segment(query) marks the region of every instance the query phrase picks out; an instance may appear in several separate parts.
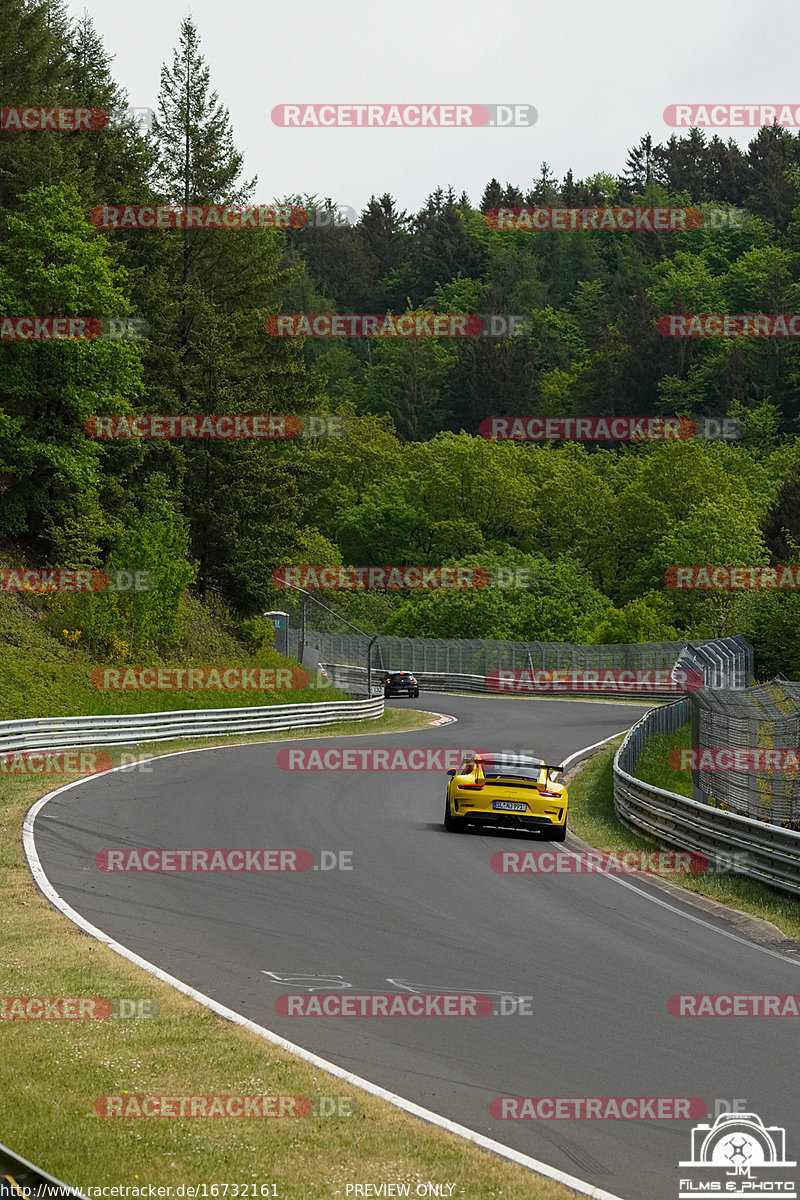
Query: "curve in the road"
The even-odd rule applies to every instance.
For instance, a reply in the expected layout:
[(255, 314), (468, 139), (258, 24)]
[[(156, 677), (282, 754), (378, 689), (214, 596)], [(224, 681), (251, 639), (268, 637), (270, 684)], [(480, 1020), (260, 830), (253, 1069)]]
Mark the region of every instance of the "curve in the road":
[[(720, 918), (699, 918), (687, 904), (666, 901), (645, 883), (594, 875), (503, 877), (489, 869), (495, 851), (532, 844), (506, 833), (454, 837), (441, 831), (445, 779), (436, 773), (280, 772), (274, 762), (282, 742), (189, 751), (154, 759), (152, 775), (117, 773), (71, 785), (39, 800), (26, 819), (26, 848), (40, 888), (78, 925), (175, 986), (350, 1081), (588, 1195), (675, 1200), (678, 1163), (688, 1155), (689, 1131), (684, 1121), (494, 1122), (488, 1110), (494, 1096), (701, 1096), (711, 1110), (718, 1099), (740, 1096), (771, 1125), (796, 1120), (797, 1048), (790, 1021), (738, 1018), (734, 1022), (678, 1019), (667, 1014), (667, 996), (682, 992), (792, 992), (798, 964), (737, 934)], [(614, 734), (640, 717), (644, 708), (579, 701), (449, 696), (446, 704), (459, 723), (410, 735), (356, 735), (360, 745), (470, 746), (537, 753), (551, 762)], [(496, 1020), (288, 1019), (273, 1008), (279, 994), (313, 987), (392, 990), (496, 992), (533, 996), (533, 1015)], [(94, 854), (108, 847), (227, 847), (235, 845), (351, 849), (354, 872), (221, 876), (108, 874), (94, 868)], [(352, 746), (353, 738), (338, 738), (325, 745)]]

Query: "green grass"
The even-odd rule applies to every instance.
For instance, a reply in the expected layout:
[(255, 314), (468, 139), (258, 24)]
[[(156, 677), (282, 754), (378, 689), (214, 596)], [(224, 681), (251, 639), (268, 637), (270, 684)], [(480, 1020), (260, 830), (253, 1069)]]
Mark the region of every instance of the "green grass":
[(299, 664), (282, 657), (269, 647), (250, 652), (195, 601), (185, 600), (182, 614), (181, 633), (169, 657), (138, 663), (97, 663), (82, 649), (63, 643), (50, 629), (52, 622), (40, 598), (19, 600), (14, 596), (0, 595), (0, 720), (83, 715), (127, 714), (178, 710), (260, 706), (293, 703), (315, 703), (327, 698), (344, 699), (346, 693), (312, 686), (301, 689), (241, 690), (215, 690), (97, 689), (92, 682), (92, 674), (98, 667), (119, 669), (149, 667), (199, 667), (223, 669), (230, 666), (298, 668)]
[[(158, 1016), (146, 1021), (0, 1021), (0, 1060), (3, 1064), (2, 1141), (13, 1150), (73, 1186), (274, 1183), (282, 1200), (343, 1196), (346, 1183), (410, 1183), (413, 1196), (417, 1182), (454, 1183), (453, 1197), (566, 1200), (575, 1194), (461, 1140), (332, 1077), (266, 1041), (227, 1022), (83, 934), (45, 901), (34, 885), (21, 849), (21, 825), (26, 808), (45, 790), (42, 778), (6, 777), (0, 811), (0, 935), (4, 948), (0, 977), (2, 996), (148, 997), (158, 1002)], [(254, 1094), (356, 1097), (358, 1112), (350, 1118), (282, 1120), (234, 1119), (105, 1119), (94, 1114), (96, 1097), (126, 1093), (172, 1095)], [(379, 721), (294, 731), (292, 736), (315, 737), (425, 727), (430, 719), (406, 709), (388, 711)], [(136, 747), (141, 758), (199, 744), (193, 740)], [(285, 739), (285, 733), (214, 740), (213, 745)]]
[[(158, 1002), (158, 1016), (150, 1021), (0, 1021), (0, 1060), (3, 1064), (3, 1141), (18, 1153), (74, 1186), (223, 1183), (276, 1184), (279, 1197), (291, 1199), (343, 1196), (346, 1183), (407, 1182), (455, 1183), (454, 1197), (565, 1200), (573, 1193), (470, 1145), (325, 1074), (262, 1039), (223, 1020), (84, 935), (44, 900), (34, 885), (20, 846), (23, 813), (41, 793), (72, 778), (4, 775), (0, 813), (0, 938), (4, 947), (0, 978), (1, 995), (148, 997)], [(42, 615), (0, 596), (0, 718), (319, 701), (326, 693), (97, 692), (89, 680), (96, 662), (48, 635)], [(93, 1113), (96, 1097), (124, 1092), (175, 1095), (249, 1094), (344, 1095), (358, 1098), (358, 1114), (346, 1119), (257, 1120), (103, 1119)], [(619, 825), (613, 810), (610, 751), (585, 764), (570, 787), (570, 827), (590, 844), (608, 851), (651, 847)], [(791, 937), (800, 937), (800, 906), (757, 885), (727, 877), (680, 876), (674, 882), (770, 920)], [(239, 644), (195, 610), (193, 628), (175, 654), (175, 665), (250, 665)], [(402, 731), (427, 726), (427, 719), (410, 709), (390, 710), (379, 720), (292, 731), (291, 739)], [(285, 732), (213, 739), (185, 739), (109, 750), (115, 762), (134, 753), (141, 758), (199, 746), (286, 740)], [(681, 780), (665, 766), (669, 745), (654, 738), (639, 764), (661, 786), (680, 791)], [(275, 654), (261, 651), (260, 662), (283, 664)]]
[(668, 760), (670, 751), (677, 749), (691, 749), (691, 724), (687, 723), (674, 733), (657, 734), (646, 741), (636, 766), (635, 775), (644, 782), (681, 795), (692, 798), (692, 779), (691, 772), (671, 767)]
[[(569, 827), (580, 838), (598, 850), (620, 853), (632, 850), (653, 850), (653, 843), (632, 833), (618, 821), (613, 805), (613, 758), (622, 738), (615, 740), (612, 749), (600, 752), (587, 761), (572, 781), (569, 790)], [(788, 938), (800, 941), (800, 902), (754, 881), (732, 875), (707, 873), (697, 874), (663, 875), (665, 879), (687, 890), (727, 905), (734, 909), (771, 922)], [(677, 792), (682, 790), (676, 785), (683, 773), (671, 770), (667, 764), (667, 753), (672, 747), (684, 745), (685, 733), (682, 729), (677, 735), (660, 735), (650, 740), (637, 765), (637, 776), (647, 782)]]

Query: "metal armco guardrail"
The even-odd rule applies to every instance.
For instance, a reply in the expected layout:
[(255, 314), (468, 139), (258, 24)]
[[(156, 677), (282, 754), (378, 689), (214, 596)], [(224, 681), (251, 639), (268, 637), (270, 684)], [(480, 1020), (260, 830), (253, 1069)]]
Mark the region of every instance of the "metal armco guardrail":
[(339, 722), (376, 719), (383, 714), (383, 694), (364, 700), (202, 710), (184, 710), (136, 715), (114, 715), (66, 717), (0, 722), (0, 753), (24, 750), (42, 750), (116, 744), (121, 745), (179, 738), (210, 737), (306, 727), (316, 727)]
[[(41, 1169), (36, 1167), (27, 1160), (15, 1154), (5, 1146), (0, 1145), (0, 1196), (13, 1197), (14, 1200), (39, 1194), (46, 1194), (52, 1197), (59, 1195), (75, 1197), (79, 1200), (85, 1200), (82, 1193), (61, 1182)], [(49, 1190), (45, 1191), (44, 1185), (49, 1185)]]
[[(586, 697), (595, 694), (585, 689), (572, 689), (560, 683), (558, 688), (550, 692), (545, 689), (512, 691), (490, 687), (484, 675), (456, 673), (417, 672), (413, 673), (418, 681), (422, 694), (426, 691), (459, 691), (493, 695), (538, 696), (544, 698), (553, 695)], [(323, 663), (334, 686), (355, 693), (366, 692), (367, 670), (363, 667), (332, 663)], [(616, 694), (623, 698), (674, 699), (676, 693), (631, 688), (617, 692), (602, 691), (603, 698), (609, 698)], [(385, 670), (372, 669), (372, 695), (384, 694), (379, 681), (386, 674)]]
[(800, 897), (800, 833), (719, 809), (645, 783), (632, 775), (646, 739), (658, 733), (674, 732), (691, 719), (690, 700), (684, 699), (675, 704), (653, 710), (647, 714), (631, 729), (615, 755), (614, 764), (614, 804), (619, 819), (635, 833), (644, 834), (670, 846), (697, 852), (708, 857), (727, 860), (733, 873), (747, 876)]

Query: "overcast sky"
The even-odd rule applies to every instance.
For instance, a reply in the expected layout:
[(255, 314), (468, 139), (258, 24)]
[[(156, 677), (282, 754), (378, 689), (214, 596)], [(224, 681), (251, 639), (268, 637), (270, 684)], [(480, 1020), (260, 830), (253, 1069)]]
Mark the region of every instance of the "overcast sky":
[[(360, 210), (372, 194), (392, 193), (403, 209), (416, 210), (437, 185), (465, 190), (475, 204), (492, 176), (527, 189), (545, 159), (559, 180), (570, 166), (578, 179), (598, 171), (623, 172), (627, 152), (647, 131), (659, 142), (671, 136), (662, 111), (672, 103), (800, 105), (797, 57), (800, 11), (794, 0), (763, 0), (757, 5), (734, 0), (676, 0), (645, 4), (638, 0), (554, 0), (331, 0), (192, 0), (140, 0), (129, 6), (113, 0), (69, 0), (75, 16), (88, 11), (114, 60), (112, 70), (134, 106), (155, 108), (162, 62), (171, 62), (182, 18), (193, 16), (214, 87), (229, 110), (237, 146), (245, 155), (246, 177), (259, 176), (256, 202), (267, 203), (289, 194), (318, 194)], [(279, 103), (523, 103), (535, 106), (539, 119), (531, 128), (413, 129), (277, 128), (270, 112)], [(753, 134), (742, 129), (719, 129), (720, 136), (745, 144)]]

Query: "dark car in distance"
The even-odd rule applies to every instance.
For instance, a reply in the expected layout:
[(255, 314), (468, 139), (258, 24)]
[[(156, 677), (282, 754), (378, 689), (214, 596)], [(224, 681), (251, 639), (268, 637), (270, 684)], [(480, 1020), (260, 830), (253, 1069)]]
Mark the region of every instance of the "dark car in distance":
[(419, 698), (419, 686), (416, 677), (408, 672), (392, 672), (384, 675), (382, 682), (384, 693), (384, 698), (388, 698), (394, 695), (406, 694), (410, 697)]

